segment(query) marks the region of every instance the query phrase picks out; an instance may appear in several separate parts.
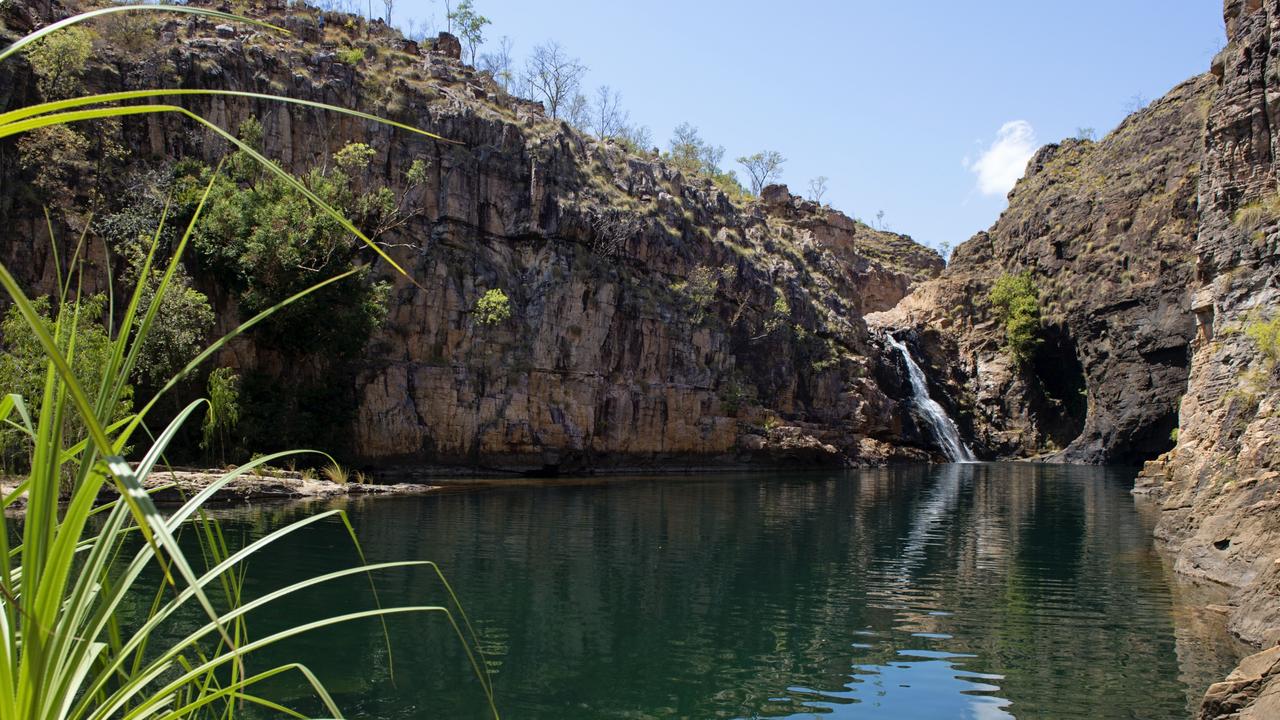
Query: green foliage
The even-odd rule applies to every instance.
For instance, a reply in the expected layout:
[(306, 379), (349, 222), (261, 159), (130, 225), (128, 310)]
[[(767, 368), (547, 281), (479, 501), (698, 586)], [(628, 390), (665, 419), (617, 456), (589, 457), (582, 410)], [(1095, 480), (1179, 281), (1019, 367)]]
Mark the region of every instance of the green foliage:
[(219, 442), (221, 454), (220, 459), (225, 463), (228, 435), (238, 425), (240, 418), (240, 377), (230, 368), (217, 368), (210, 373), (207, 383), (208, 406), (202, 426), (201, 448), (207, 451), (211, 449), (215, 440)]
[(85, 136), (70, 127), (61, 124), (37, 129), (20, 138), (18, 142), (21, 167), (34, 174), (33, 184), (47, 200), (59, 205), (64, 204), (73, 182), (90, 173), (90, 165), (87, 158), (90, 142)]
[(471, 59), (471, 65), (475, 64), (477, 50), (483, 42), (483, 28), (492, 23), (489, 19), (477, 13), (471, 0), (462, 0), (454, 10), (448, 13), (447, 18), (451, 27), (456, 28), (458, 35), (467, 46)]
[(45, 99), (50, 100), (66, 98), (81, 91), (88, 61), (92, 54), (92, 32), (78, 27), (70, 27), (39, 40), (27, 47), (25, 53), (36, 76), (38, 89)]
[(1253, 342), (1263, 357), (1268, 368), (1274, 368), (1280, 360), (1280, 313), (1267, 321), (1257, 320), (1250, 321), (1245, 327), (1245, 333)]
[[(170, 288), (159, 298), (159, 321), (146, 336), (135, 368), (138, 378), (152, 387), (157, 387), (184, 367), (206, 344), (215, 321), (215, 316), (206, 296), (190, 286), (190, 277), (181, 269), (173, 275)], [(152, 270), (150, 278), (141, 294), (143, 304), (150, 304), (161, 281), (160, 272)]]
[[(111, 342), (102, 323), (106, 302), (105, 295), (96, 295), (74, 303), (63, 305), (53, 314), (50, 297), (35, 298), (33, 305), (43, 324), (43, 331), (52, 337), (69, 355), (70, 367), (87, 394), (97, 396), (101, 389), (100, 368), (106, 364), (111, 351)], [(0, 354), (0, 396), (15, 394), (23, 397), (33, 420), (38, 423), (42, 416), (44, 398), (41, 391), (46, 381), (47, 359), (34, 328), (26, 321), (17, 307), (13, 306), (6, 312), (0, 327), (4, 340), (4, 349)], [(0, 431), (0, 452), (5, 468), (26, 467), (30, 461), (31, 439), (14, 428), (7, 427)], [(73, 444), (87, 437), (84, 422), (72, 413), (64, 417), (60, 427), (63, 437)], [(132, 388), (126, 385), (110, 416), (111, 422), (126, 417), (132, 410)]]
[(825, 338), (814, 332), (809, 331), (802, 324), (796, 323), (791, 325), (791, 342), (797, 366), (806, 367), (813, 373), (821, 373), (838, 366), (840, 362), (841, 354), (831, 338)]
[(749, 156), (738, 157), (736, 161), (746, 169), (751, 183), (751, 192), (758, 196), (763, 188), (779, 179), (782, 165), (787, 161), (779, 152), (770, 150), (755, 153)]
[(1178, 442), (1180, 434), (1180, 429), (1176, 426), (1170, 433), (1170, 440), (1175, 444)]
[(101, 36), (102, 45), (134, 59), (146, 59), (162, 48), (161, 44), (157, 36), (159, 28), (155, 18), (145, 13), (116, 13), (100, 19), (95, 25)]
[(683, 297), (691, 322), (695, 325), (699, 325), (707, 318), (721, 279), (725, 277), (726, 269), (699, 265), (692, 270), (687, 278), (672, 283), (669, 289)]
[[(73, 188), (90, 186), (92, 177), (89, 150), (96, 147), (100, 160), (120, 159), (126, 151), (115, 139), (119, 131), (119, 121), (104, 119), (92, 123), (93, 132), (85, 134), (83, 126), (62, 123), (37, 128), (18, 139), (22, 167), (35, 175), (33, 185), (42, 193), (41, 202), (48, 205), (67, 206), (70, 202)], [(84, 78), (93, 50), (94, 33), (80, 27), (72, 26), (37, 40), (23, 50), (35, 76), (38, 90), (46, 101), (62, 100), (80, 94), (84, 89)]]
[(743, 203), (753, 198), (752, 195), (741, 183), (738, 178), (736, 173), (732, 171), (716, 172), (710, 175), (710, 178), (716, 186), (728, 196), (730, 200), (739, 203)]
[[(178, 238), (172, 227), (159, 224), (167, 203), (165, 195), (171, 188), (165, 175), (148, 173), (136, 178), (130, 191), (134, 198), (128, 205), (94, 223), (93, 230), (122, 263), (116, 273), (116, 283), (123, 289), (131, 292), (142, 282), (140, 305), (149, 306), (163, 278), (163, 271), (153, 265), (145, 280), (141, 277), (152, 245), (158, 240), (158, 260), (167, 259)], [(158, 387), (185, 366), (205, 345), (216, 318), (206, 296), (192, 287), (192, 281), (185, 269), (179, 266), (170, 279), (167, 291), (160, 296), (159, 316), (163, 321), (150, 328), (135, 368), (136, 378), (150, 388)]]
[(406, 174), (406, 179), (410, 187), (417, 187), (426, 183), (428, 179), (428, 174), (429, 166), (427, 162), (421, 159), (415, 159)]
[(365, 53), (363, 49), (355, 47), (347, 47), (339, 50), (336, 54), (339, 61), (344, 64), (351, 66), (359, 65), (365, 59)]
[[(245, 320), (318, 282), (358, 267), (358, 273), (292, 305), (267, 322), (259, 339), (275, 349), (293, 354), (321, 353), (337, 359), (357, 355), (384, 317), (390, 285), (371, 281), (369, 266), (357, 262), (362, 250), (343, 227), (283, 180), (265, 172), (244, 153), (234, 153), (223, 173), (215, 176), (209, 168), (188, 166), (179, 182), (188, 188), (187, 199), (195, 199), (205, 183), (212, 182), (208, 208), (191, 242), (200, 262), (238, 294), (240, 310)], [(360, 178), (376, 151), (356, 142), (335, 153), (333, 169), (314, 168), (300, 179), (305, 187), (327, 203), (343, 212), (373, 239), (407, 222), (417, 211), (402, 209), (408, 189), (399, 198), (387, 187), (364, 188)], [(241, 129), (247, 143), (261, 130), (252, 122)], [(425, 177), (425, 166), (416, 162), (412, 171), (420, 183)]]
[(781, 329), (790, 328), (790, 322), (791, 308), (784, 293), (779, 292), (778, 296), (773, 305), (769, 314), (766, 318), (764, 324), (764, 330), (766, 334), (771, 334)]
[(334, 484), (345, 485), (350, 481), (350, 473), (338, 463), (334, 462), (325, 467), (322, 472), (325, 478)]
[(712, 177), (721, 174), (720, 163), (725, 151), (724, 147), (712, 145), (701, 138), (697, 128), (686, 122), (676, 127), (669, 145), (669, 151), (665, 157), (682, 171), (688, 174), (702, 174)]
[(370, 163), (377, 153), (374, 149), (363, 143), (350, 143), (333, 155), (335, 166), (349, 177), (354, 177), (367, 169)]
[(1039, 293), (1030, 271), (1015, 275), (1007, 274), (997, 279), (988, 296), (998, 321), (1003, 325), (1005, 332), (1005, 347), (1019, 365), (1028, 362), (1042, 341), (1040, 333)]
[(735, 416), (744, 407), (757, 401), (757, 391), (755, 387), (745, 382), (737, 376), (733, 376), (724, 381), (721, 385), (718, 393), (718, 397), (723, 410), (731, 416)]
[(477, 322), (486, 326), (499, 324), (508, 320), (511, 316), (510, 300), (502, 289), (489, 289), (477, 301), (473, 311)]

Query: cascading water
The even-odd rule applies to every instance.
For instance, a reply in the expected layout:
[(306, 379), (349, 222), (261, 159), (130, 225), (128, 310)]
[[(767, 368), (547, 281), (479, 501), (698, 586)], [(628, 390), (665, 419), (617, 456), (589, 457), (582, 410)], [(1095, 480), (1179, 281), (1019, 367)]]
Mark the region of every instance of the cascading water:
[(923, 371), (914, 360), (908, 348), (890, 334), (885, 333), (886, 341), (899, 352), (905, 361), (912, 390), (912, 400), (932, 430), (950, 461), (964, 463), (971, 463), (976, 461), (971, 451), (962, 441), (957, 427), (941, 405), (931, 398)]

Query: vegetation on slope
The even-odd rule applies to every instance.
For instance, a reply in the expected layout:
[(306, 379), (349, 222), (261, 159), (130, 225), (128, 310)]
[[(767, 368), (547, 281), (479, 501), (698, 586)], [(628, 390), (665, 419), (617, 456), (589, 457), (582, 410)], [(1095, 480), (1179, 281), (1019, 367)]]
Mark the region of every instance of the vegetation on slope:
[(996, 280), (988, 295), (997, 320), (1004, 329), (1004, 345), (1016, 362), (1022, 364), (1029, 361), (1042, 341), (1040, 335), (1039, 291), (1030, 272), (1025, 272), (1018, 274), (1005, 274)]
[[(246, 595), (245, 567), (272, 543), (328, 516), (341, 520), (356, 539), (342, 510), (323, 513), (272, 532), (241, 547), (232, 546), (202, 511), (202, 503), (233, 478), (276, 457), (268, 456), (229, 473), (170, 514), (161, 514), (143, 485), (158, 468), (177, 430), (205, 403), (199, 399), (187, 405), (146, 443), (146, 451), (127, 461), (131, 443), (142, 442), (149, 415), (161, 396), (232, 338), (225, 335), (181, 367), (138, 411), (130, 409), (131, 380), (155, 327), (193, 231), (217, 178), (211, 176), (184, 232), (164, 262), (156, 261), (167, 220), (162, 213), (121, 315), (104, 310), (105, 300), (84, 293), (85, 267), (79, 253), (57, 267), (56, 297), (32, 301), (6, 266), (0, 263), (0, 282), (13, 305), (4, 326), (6, 341), (19, 350), (6, 359), (0, 419), (27, 438), (30, 470), (20, 484), (0, 498), (3, 509), (25, 501), (25, 517), (19, 528), (9, 528), (6, 512), (0, 518), (0, 716), (22, 720), (95, 720), (120, 717), (208, 718), (237, 716), (248, 706), (302, 718), (305, 711), (342, 717), (331, 695), (304, 664), (248, 669), (255, 652), (304, 633), (343, 623), (413, 613), (444, 613), (465, 648), (495, 718), (498, 714), (469, 623), (459, 625), (452, 609), (436, 606), (379, 607), (373, 592), (372, 609), (355, 609), (258, 637), (248, 631), (255, 610), (326, 582), (415, 566), (435, 567), (427, 562), (366, 564), (314, 578), (256, 597)], [(67, 106), (44, 103), (0, 115), (0, 139), (71, 122), (81, 117), (60, 112)], [(271, 699), (264, 681), (283, 675), (293, 675), (308, 689), (315, 709), (304, 707), (297, 698)], [(352, 272), (348, 271), (304, 288), (233, 331), (233, 335)], [(163, 106), (136, 108), (89, 97), (98, 117), (116, 117), (135, 112), (171, 112)], [(0, 52), (2, 62), (27, 43), (60, 31), (56, 23)], [(315, 206), (373, 245), (330, 205), (309, 192)], [(120, 499), (95, 509), (102, 488), (113, 485)], [(281, 171), (275, 175), (306, 195), (309, 190)], [(232, 20), (233, 16), (190, 8), (174, 9)], [(205, 122), (206, 126), (233, 141), (227, 131)], [(178, 541), (184, 529), (193, 541)]]

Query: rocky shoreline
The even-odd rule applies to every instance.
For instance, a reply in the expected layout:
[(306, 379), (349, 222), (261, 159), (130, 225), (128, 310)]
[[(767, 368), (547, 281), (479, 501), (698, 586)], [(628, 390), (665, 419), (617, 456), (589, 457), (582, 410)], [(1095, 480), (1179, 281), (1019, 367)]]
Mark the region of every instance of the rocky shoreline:
[[(1062, 462), (1146, 464), (1134, 493), (1151, 497), (1160, 512), (1154, 535), (1180, 577), (1221, 586), (1230, 598), (1211, 610), (1223, 614), (1228, 632), (1258, 650), (1206, 694), (1197, 716), (1204, 720), (1280, 719), (1280, 403), (1280, 347), (1272, 329), (1280, 319), (1280, 36), (1280, 1), (1223, 0), (1225, 44), (1205, 74), (1182, 83), (1101, 139), (1073, 138), (1040, 150), (1009, 197), (1009, 207), (993, 227), (958, 247), (943, 274), (920, 285), (894, 309), (868, 318), (869, 324), (891, 330), (919, 355), (939, 397), (984, 458), (1048, 453)], [(1036, 350), (1018, 363), (1006, 349), (1007, 332), (989, 297), (998, 277), (1028, 277), (1038, 309)]]
[[(234, 503), (304, 499), (326, 499), (356, 496), (398, 496), (421, 495), (440, 489), (439, 485), (412, 483), (379, 484), (350, 482), (342, 484), (305, 477), (301, 473), (274, 469), (267, 475), (246, 474), (236, 478), (213, 494), (209, 502)], [(204, 470), (174, 470), (152, 474), (144, 484), (157, 503), (179, 503), (205, 489), (224, 475), (226, 471)], [(17, 488), (18, 481), (7, 477), (0, 482), (0, 494), (7, 497)], [(99, 501), (105, 503), (116, 499), (118, 495), (113, 486), (107, 486), (100, 495)], [(19, 514), (25, 510), (25, 499), (19, 496), (5, 510)]]
[(1280, 560), (1280, 499), (1274, 497), (1275, 476), (1230, 483), (1211, 503), (1196, 497), (1176, 481), (1170, 458), (1148, 462), (1136, 481), (1133, 493), (1157, 504), (1162, 515), (1156, 529), (1156, 543), (1171, 557), (1176, 574), (1191, 580), (1211, 583), (1227, 591), (1228, 601), (1212, 608), (1226, 615), (1226, 630), (1237, 639), (1260, 651), (1245, 657), (1228, 677), (1210, 687), (1205, 694), (1198, 717), (1202, 720), (1257, 720), (1280, 717)]

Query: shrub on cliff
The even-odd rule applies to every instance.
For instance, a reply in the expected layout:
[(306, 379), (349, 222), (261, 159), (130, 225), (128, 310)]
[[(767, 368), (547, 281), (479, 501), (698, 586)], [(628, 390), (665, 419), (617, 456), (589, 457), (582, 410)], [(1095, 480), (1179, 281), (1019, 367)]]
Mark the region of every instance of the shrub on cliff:
[(692, 270), (687, 278), (672, 283), (669, 288), (680, 297), (691, 322), (695, 325), (700, 325), (706, 320), (714, 302), (721, 280), (731, 280), (737, 270), (733, 266), (727, 265), (717, 268), (700, 265)]
[(1018, 274), (1006, 274), (997, 279), (990, 292), (988, 298), (991, 303), (997, 320), (1004, 327), (1005, 346), (1019, 366), (1029, 361), (1042, 341), (1040, 334), (1039, 292), (1030, 271)]
[[(61, 304), (54, 310), (50, 297), (40, 297), (31, 302), (42, 326), (42, 330), (57, 341), (76, 349), (68, 364), (88, 394), (96, 396), (102, 388), (99, 370), (109, 358), (112, 345), (102, 322), (107, 301), (104, 295), (94, 295), (75, 302)], [(11, 306), (0, 324), (5, 349), (0, 354), (0, 391), (22, 397), (29, 417), (37, 423), (42, 418), (44, 397), (41, 391), (46, 381), (47, 361), (35, 327), (28, 323), (17, 306)], [(32, 439), (13, 425), (0, 429), (0, 466), (9, 469), (26, 469), (31, 461)], [(87, 438), (84, 422), (73, 413), (62, 417), (60, 432), (67, 441), (74, 443)], [(111, 413), (111, 420), (115, 421), (128, 416), (132, 409), (132, 387), (125, 386)]]
[[(147, 303), (142, 300), (162, 235), (157, 231), (129, 301), (98, 329), (104, 301), (80, 293), (88, 267), (77, 254), (64, 268), (55, 258), (58, 292), (45, 309), (26, 294), (8, 267), (0, 262), (0, 285), (14, 308), (4, 337), (11, 347), (27, 332), (41, 386), (27, 389), (7, 381), (0, 388), (0, 423), (29, 437), (33, 451), (30, 471), (17, 487), (0, 496), (4, 509), (26, 500), (23, 521), (13, 526), (0, 511), (0, 627), (0, 717), (53, 719), (130, 717), (231, 718), (254, 712), (306, 717), (295, 705), (316, 707), (325, 717), (343, 717), (332, 696), (306, 665), (261, 663), (257, 652), (309, 632), (344, 623), (410, 613), (443, 613), (462, 644), (493, 717), (498, 715), (483, 656), (469, 622), (455, 619), (456, 597), (435, 564), (423, 561), (365, 563), (324, 575), (308, 577), (263, 595), (244, 593), (247, 562), (262, 558), (270, 544), (326, 517), (341, 520), (358, 550), (355, 533), (343, 509), (329, 510), (235, 545), (203, 511), (204, 502), (240, 475), (290, 452), (266, 457), (224, 475), (177, 508), (161, 512), (147, 488), (176, 433), (204, 401), (191, 402), (163, 427), (147, 425), (160, 398), (238, 334), (275, 312), (354, 274), (354, 270), (319, 279), (241, 325), (182, 367), (139, 410), (117, 420), (121, 404), (131, 399), (130, 381), (151, 329), (166, 319), (159, 316), (204, 201), (200, 202), (167, 262)], [(347, 611), (310, 621), (298, 620), (268, 634), (247, 632), (257, 609), (272, 603), (288, 604), (300, 593), (329, 581), (367, 576), (375, 593), (373, 574), (410, 566), (434, 571), (448, 595), (449, 605), (412, 605)], [(238, 144), (225, 130), (177, 104), (121, 105), (137, 99), (192, 91), (159, 89), (78, 97), (59, 104), (43, 103), (0, 112), (0, 140), (78, 120), (173, 112)], [(259, 154), (249, 155), (402, 273), (400, 266), (336, 209)], [(74, 22), (140, 8), (110, 5), (42, 28), (0, 51), (0, 62)], [(237, 22), (245, 19), (196, 6), (155, 8)], [(129, 446), (149, 435), (147, 452), (130, 461)], [(85, 439), (63, 433), (67, 421), (79, 422)], [(101, 493), (110, 487), (118, 498), (96, 508)], [(280, 692), (286, 675), (300, 683), (300, 688)], [(35, 419), (26, 410), (37, 395), (42, 401)], [(94, 359), (83, 378), (76, 365)], [(30, 399), (9, 389), (29, 390)], [(205, 198), (217, 179), (209, 177)]]
[(505, 292), (500, 289), (489, 289), (477, 300), (474, 310), (476, 320), (482, 325), (495, 325), (507, 321), (511, 316), (510, 301)]
[[(288, 354), (322, 353), (341, 358), (360, 352), (383, 318), (389, 285), (371, 281), (371, 266), (359, 260), (364, 250), (350, 241), (350, 234), (289, 182), (269, 172), (243, 151), (232, 154), (221, 174), (203, 165), (187, 164), (180, 172), (179, 184), (185, 185), (187, 201), (195, 202), (205, 183), (212, 183), (204, 219), (192, 238), (199, 261), (238, 294), (243, 319), (248, 319), (325, 278), (354, 269), (356, 273), (316, 294), (289, 306), (269, 320), (259, 339)], [(298, 180), (314, 195), (346, 215), (371, 238), (377, 238), (411, 220), (419, 212), (406, 199), (425, 178), (425, 165), (414, 163), (400, 195), (386, 187), (364, 182), (363, 175), (375, 152), (361, 143), (352, 143), (334, 155), (332, 168), (313, 168)], [(251, 119), (240, 128), (241, 138), (251, 145), (260, 142), (261, 126)]]
[[(118, 291), (132, 292), (142, 284), (140, 305), (149, 306), (158, 286), (166, 280), (154, 264), (168, 260), (167, 252), (178, 244), (179, 234), (160, 220), (165, 214), (173, 188), (167, 171), (137, 173), (128, 183), (129, 203), (115, 212), (105, 215), (93, 223), (92, 230), (118, 260), (112, 264), (117, 270), (114, 282)], [(165, 320), (151, 329), (137, 363), (135, 374), (140, 389), (157, 389), (203, 348), (214, 325), (214, 313), (207, 296), (192, 287), (193, 281), (184, 268), (178, 266), (168, 281), (168, 290), (160, 296), (159, 316)], [(156, 256), (150, 256), (153, 243), (160, 249)]]
[(365, 54), (363, 49), (352, 47), (340, 49), (337, 53), (338, 60), (344, 64), (351, 66), (359, 65), (365, 59)]
[(1245, 331), (1247, 335), (1253, 342), (1263, 356), (1268, 367), (1273, 369), (1280, 361), (1280, 315), (1276, 315), (1267, 321), (1253, 320), (1246, 325)]

